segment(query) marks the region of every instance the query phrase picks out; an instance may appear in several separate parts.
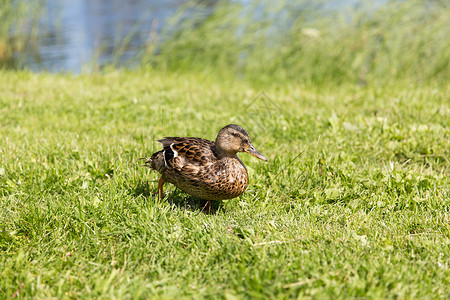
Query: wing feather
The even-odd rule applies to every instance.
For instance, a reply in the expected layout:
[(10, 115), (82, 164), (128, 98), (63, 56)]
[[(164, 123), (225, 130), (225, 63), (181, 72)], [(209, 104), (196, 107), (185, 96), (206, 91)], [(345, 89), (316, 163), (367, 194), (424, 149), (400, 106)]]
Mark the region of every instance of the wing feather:
[[(167, 161), (168, 165), (171, 161), (185, 164), (204, 165), (216, 161), (217, 159), (214, 148), (214, 142), (205, 139), (190, 137), (166, 137), (163, 139), (157, 140), (163, 144), (164, 151), (176, 151), (179, 155), (167, 155), (171, 158)], [(178, 160), (174, 160), (175, 156), (180, 158)], [(177, 169), (181, 166), (179, 166), (175, 169)]]

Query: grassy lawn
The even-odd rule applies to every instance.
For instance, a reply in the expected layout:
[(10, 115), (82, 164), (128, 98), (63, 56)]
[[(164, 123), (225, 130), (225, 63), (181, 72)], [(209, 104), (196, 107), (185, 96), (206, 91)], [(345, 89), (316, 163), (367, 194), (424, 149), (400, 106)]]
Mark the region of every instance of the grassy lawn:
[[(40, 298), (202, 298), (340, 298), (446, 298), (450, 296), (450, 106), (450, 84), (394, 84), (360, 87), (350, 84), (322, 88), (298, 84), (253, 85), (245, 81), (212, 79), (207, 73), (178, 75), (145, 71), (112, 71), (96, 75), (56, 75), (1, 71), (0, 77), (0, 299), (14, 296)], [(166, 199), (160, 202), (155, 194), (158, 174), (141, 167), (137, 159), (159, 149), (158, 138), (175, 135), (214, 138), (220, 128), (229, 123), (239, 124), (248, 130), (256, 148), (269, 158), (267, 164), (244, 153), (240, 156), (249, 169), (250, 183), (248, 190), (239, 198), (215, 203), (216, 213), (208, 215), (201, 212), (204, 201), (191, 198), (167, 184)]]

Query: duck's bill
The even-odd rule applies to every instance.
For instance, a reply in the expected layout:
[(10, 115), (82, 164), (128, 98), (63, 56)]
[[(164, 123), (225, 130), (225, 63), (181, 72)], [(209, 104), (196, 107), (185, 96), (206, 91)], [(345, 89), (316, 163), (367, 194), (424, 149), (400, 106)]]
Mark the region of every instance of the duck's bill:
[(262, 160), (266, 161), (268, 160), (265, 156), (255, 149), (253, 145), (251, 146), (247, 149), (244, 151)]

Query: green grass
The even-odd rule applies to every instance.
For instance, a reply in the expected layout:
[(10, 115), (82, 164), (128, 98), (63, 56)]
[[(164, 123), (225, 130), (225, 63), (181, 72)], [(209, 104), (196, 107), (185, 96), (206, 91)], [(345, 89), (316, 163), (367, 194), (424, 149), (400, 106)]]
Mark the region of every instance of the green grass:
[[(226, 298), (448, 298), (450, 294), (450, 95), (449, 7), (445, 2), (393, 1), (378, 9), (363, 7), (352, 12), (317, 14), (322, 9), (302, 1), (277, 5), (242, 7), (235, 3), (220, 2), (211, 14), (193, 13), (188, 19), (182, 10), (142, 53), (143, 67), (135, 71), (107, 69), (95, 74), (67, 75), (38, 74), (0, 70), (0, 299), (19, 298)], [(235, 199), (213, 203), (217, 211), (209, 216), (201, 212), (204, 201), (192, 198), (167, 184), (165, 200), (156, 200), (157, 173), (141, 167), (138, 158), (149, 155), (161, 147), (155, 140), (165, 136), (196, 136), (214, 139), (219, 129), (229, 123), (239, 124), (248, 130), (255, 146), (270, 160), (266, 163), (244, 154), (240, 155), (250, 174), (250, 185), (246, 193)], [(0, 49), (9, 36), (14, 3), (9, 1), (0, 14), (11, 17), (0, 29)], [(10, 47), (3, 57), (12, 57)]]
[[(18, 294), (25, 298), (200, 298), (373, 298), (448, 298), (450, 294), (450, 141), (450, 86), (446, 83), (409, 84), (392, 82), (384, 86), (344, 84), (332, 87), (315, 86), (289, 82), (262, 87), (243, 80), (216, 80), (206, 72), (180, 75), (158, 71), (122, 71), (90, 75), (71, 76), (5, 71), (0, 72), (0, 299)], [(237, 123), (247, 129), (255, 146), (270, 160), (266, 163), (247, 155), (240, 155), (250, 171), (250, 185), (246, 193), (235, 199), (214, 203), (218, 211), (210, 216), (201, 212), (203, 201), (191, 198), (167, 185), (165, 200), (159, 202), (155, 194), (157, 174), (140, 166), (137, 158), (151, 154), (160, 147), (156, 139), (170, 135), (196, 136), (214, 139), (219, 129), (229, 123)]]

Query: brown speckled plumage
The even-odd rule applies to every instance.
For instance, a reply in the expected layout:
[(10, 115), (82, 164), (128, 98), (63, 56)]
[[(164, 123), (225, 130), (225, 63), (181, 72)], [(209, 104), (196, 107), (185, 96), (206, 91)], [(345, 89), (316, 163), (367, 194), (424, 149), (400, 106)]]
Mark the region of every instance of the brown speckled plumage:
[(163, 146), (163, 150), (157, 152), (145, 160), (145, 166), (158, 171), (161, 175), (159, 190), (162, 197), (162, 186), (164, 182), (169, 182), (190, 195), (206, 200), (217, 200), (230, 199), (241, 195), (246, 189), (248, 185), (248, 176), (246, 168), (237, 156), (237, 152), (246, 152), (264, 160), (268, 160), (253, 147), (247, 132), (241, 126), (230, 124), (220, 130), (215, 142), (204, 139), (191, 137), (169, 137), (159, 140)]

